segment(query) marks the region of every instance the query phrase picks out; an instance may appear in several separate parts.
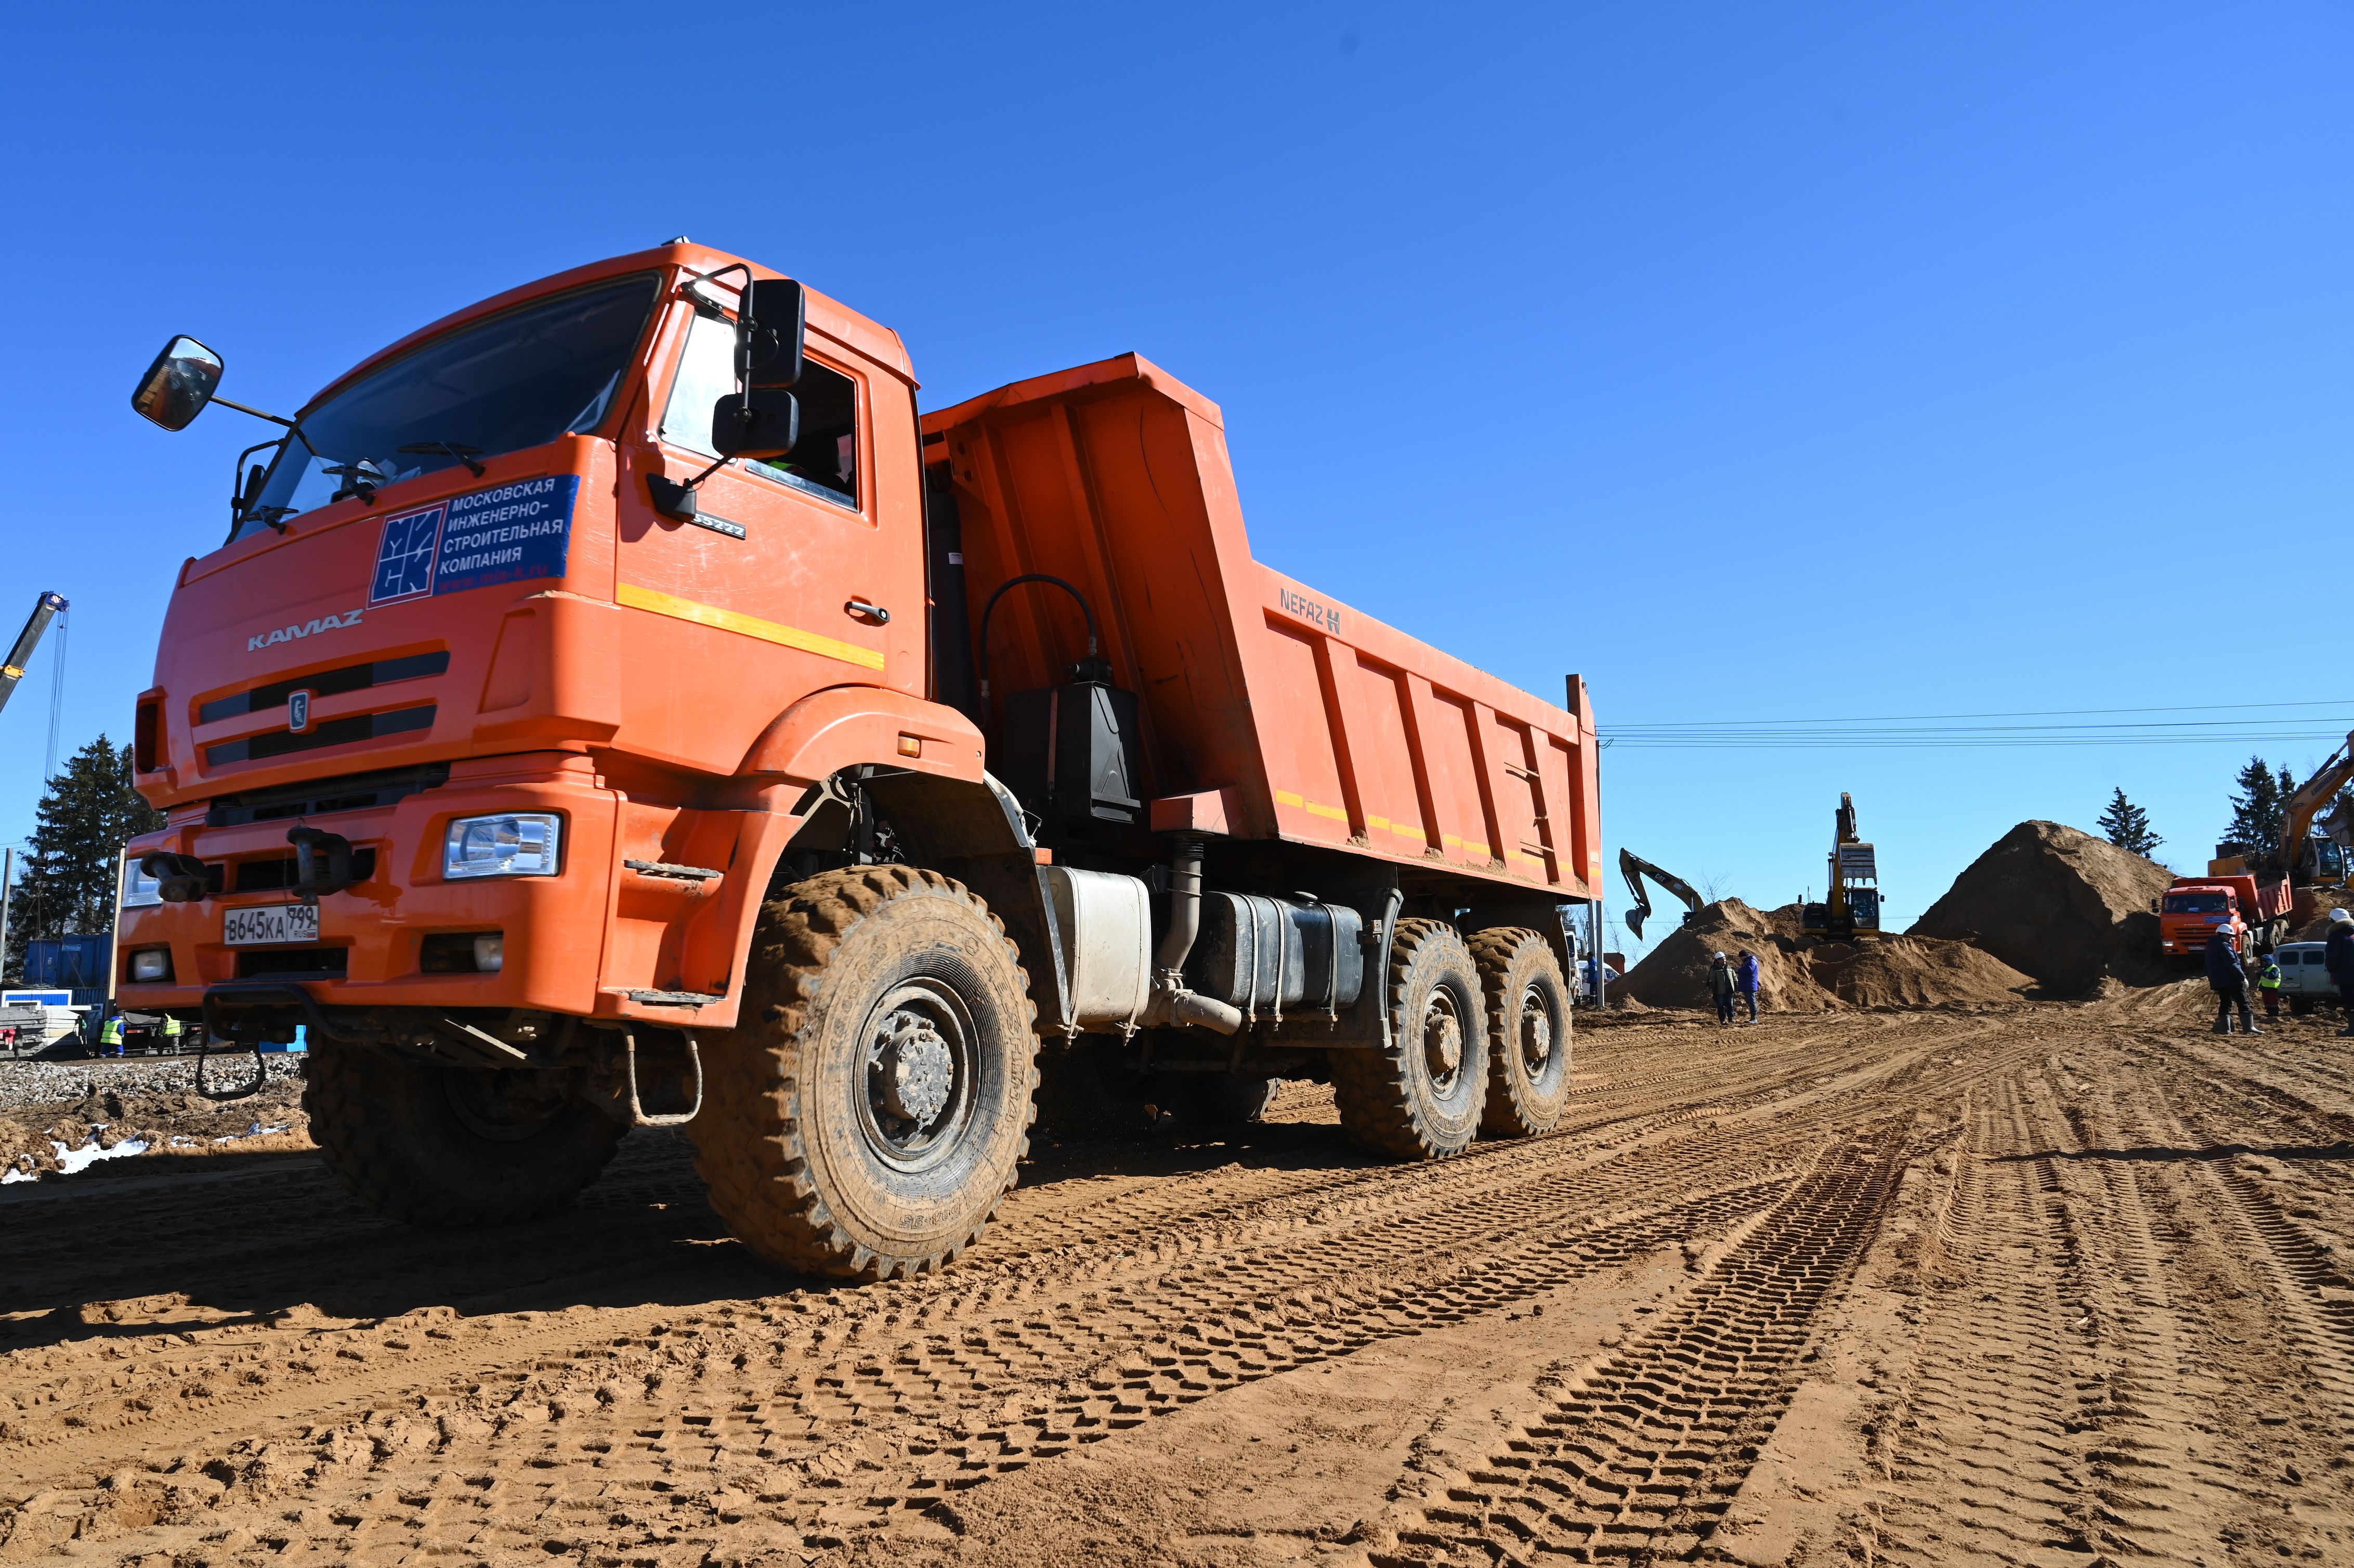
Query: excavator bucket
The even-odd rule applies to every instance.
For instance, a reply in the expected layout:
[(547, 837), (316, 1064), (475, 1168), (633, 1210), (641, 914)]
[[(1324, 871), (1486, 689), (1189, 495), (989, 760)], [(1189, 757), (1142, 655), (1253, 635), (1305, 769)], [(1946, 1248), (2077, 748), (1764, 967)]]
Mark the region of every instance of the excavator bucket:
[(1648, 877), (1665, 891), (1680, 898), (1687, 906), (1686, 920), (1698, 912), (1703, 902), (1699, 894), (1681, 879), (1622, 848), (1619, 858), (1620, 869), (1634, 896), (1636, 907), (1624, 914), (1625, 923), (1638, 939), (1641, 938), (1645, 920), (1652, 914), (1643, 878)]

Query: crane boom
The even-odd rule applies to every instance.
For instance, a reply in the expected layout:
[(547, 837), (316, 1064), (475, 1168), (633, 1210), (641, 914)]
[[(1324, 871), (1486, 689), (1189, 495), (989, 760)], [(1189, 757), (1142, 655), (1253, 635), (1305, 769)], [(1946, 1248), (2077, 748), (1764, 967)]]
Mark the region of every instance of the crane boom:
[(0, 669), (0, 708), (4, 708), (19, 682), (33, 653), (54, 618), (69, 609), (69, 602), (56, 592), (43, 592), (38, 597), (31, 614)]
[(2354, 733), (2349, 733), (2344, 745), (2336, 751), (2287, 799), (2283, 833), (2275, 853), (2283, 874), (2295, 877), (2306, 835), (2317, 812), (2354, 779)]

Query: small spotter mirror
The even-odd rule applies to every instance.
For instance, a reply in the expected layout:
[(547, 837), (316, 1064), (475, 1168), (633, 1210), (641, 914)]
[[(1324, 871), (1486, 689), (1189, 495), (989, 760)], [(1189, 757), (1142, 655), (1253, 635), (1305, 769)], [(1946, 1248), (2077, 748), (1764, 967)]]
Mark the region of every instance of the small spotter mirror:
[(141, 378), (131, 400), (135, 411), (168, 431), (184, 429), (212, 401), (225, 366), (217, 354), (194, 337), (179, 335), (172, 338)]

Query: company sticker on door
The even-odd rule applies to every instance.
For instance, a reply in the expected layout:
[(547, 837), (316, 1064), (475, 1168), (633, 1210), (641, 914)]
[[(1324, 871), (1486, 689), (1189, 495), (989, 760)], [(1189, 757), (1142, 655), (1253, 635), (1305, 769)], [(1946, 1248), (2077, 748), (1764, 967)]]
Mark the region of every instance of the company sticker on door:
[(561, 577), (566, 570), (569, 530), (578, 482), (578, 475), (545, 476), (461, 495), (428, 507), (386, 518), (368, 601), (373, 606), (512, 581)]

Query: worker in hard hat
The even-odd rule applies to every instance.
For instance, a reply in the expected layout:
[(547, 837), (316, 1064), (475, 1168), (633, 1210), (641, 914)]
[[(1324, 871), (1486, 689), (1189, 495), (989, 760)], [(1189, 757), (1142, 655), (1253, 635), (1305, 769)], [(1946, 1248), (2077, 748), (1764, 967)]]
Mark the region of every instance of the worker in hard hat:
[(165, 1014), (162, 1025), (162, 1032), (167, 1050), (176, 1054), (182, 1047), (185, 1024), (176, 1015)]
[(2339, 1032), (2340, 1036), (2354, 1035), (2354, 915), (2340, 907), (2331, 909), (2324, 955), (2326, 970), (2338, 988), (2345, 1025)]
[(2276, 1021), (2279, 1016), (2279, 992), (2282, 983), (2282, 972), (2274, 954), (2267, 952), (2258, 961), (2256, 986), (2264, 1006), (2264, 1016), (2267, 1021)]
[(125, 1054), (122, 1022), (120, 1013), (108, 1016), (101, 1025), (99, 1043), (100, 1055), (111, 1054), (119, 1056)]
[(2240, 928), (2236, 921), (2215, 927), (2205, 948), (2204, 960), (2206, 976), (2220, 1002), (2213, 1032), (2220, 1034), (2232, 1033), (2232, 1012), (2236, 1006), (2242, 1033), (2252, 1034), (2263, 1033), (2255, 1023), (2250, 1001), (2247, 974), (2242, 963), (2238, 943)]
[(1734, 995), (1737, 988), (1735, 972), (1725, 953), (1713, 952), (1709, 975), (1709, 984), (1715, 1004), (1718, 1020), (1721, 1025), (1731, 1025), (1734, 1021)]

